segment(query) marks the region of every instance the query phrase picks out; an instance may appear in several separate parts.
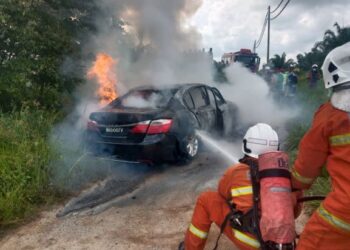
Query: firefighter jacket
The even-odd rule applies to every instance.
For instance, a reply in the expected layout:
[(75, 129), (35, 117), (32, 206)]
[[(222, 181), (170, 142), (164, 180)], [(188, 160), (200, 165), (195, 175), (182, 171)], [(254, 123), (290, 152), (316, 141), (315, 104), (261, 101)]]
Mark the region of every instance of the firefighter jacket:
[(253, 192), (249, 166), (245, 164), (240, 163), (228, 169), (222, 177), (219, 183), (218, 188), (219, 193), (225, 200), (229, 201), (233, 204), (235, 204), (236, 209), (244, 213), (251, 209), (253, 205), (253, 197), (252, 199)]
[(320, 107), (316, 113), (311, 127), (300, 142), (298, 155), (292, 170), (292, 182), (294, 188), (303, 189), (309, 188), (315, 179), (320, 173), (325, 164), (330, 175), (332, 184), (332, 190), (328, 195), (318, 210), (318, 215), (334, 227), (350, 232), (350, 137), (350, 114), (335, 108), (328, 102)]
[[(210, 227), (213, 222), (220, 227), (221, 227), (226, 217), (230, 212), (230, 207), (227, 202), (229, 201), (235, 204), (237, 210), (239, 210), (244, 213), (251, 209), (253, 205), (253, 192), (250, 177), (250, 168), (247, 164), (238, 163), (227, 169), (220, 181), (217, 192), (209, 191), (202, 193), (199, 197), (196, 204), (190, 225), (187, 231), (185, 239), (185, 250), (202, 250), (204, 248)], [(240, 248), (238, 249), (250, 250), (259, 248), (259, 243), (254, 236), (239, 230), (233, 229), (228, 222), (223, 233)]]

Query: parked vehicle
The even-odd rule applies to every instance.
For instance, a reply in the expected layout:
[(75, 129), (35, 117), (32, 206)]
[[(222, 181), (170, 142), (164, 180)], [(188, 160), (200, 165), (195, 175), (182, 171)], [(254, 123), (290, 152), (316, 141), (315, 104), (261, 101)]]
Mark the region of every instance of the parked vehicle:
[(225, 100), (218, 89), (202, 84), (180, 84), (160, 88), (154, 87), (140, 87), (131, 90), (126, 94), (116, 99), (107, 106), (96, 112), (91, 113), (87, 126), (87, 145), (90, 150), (98, 154), (111, 154), (120, 159), (131, 161), (160, 163), (166, 161), (180, 161), (193, 159), (198, 153), (200, 142), (196, 134), (196, 130), (202, 130), (219, 135), (230, 134), (234, 133), (237, 116), (237, 109), (234, 104)]
[(260, 60), (260, 58), (257, 53), (253, 53), (250, 49), (241, 49), (240, 51), (234, 52), (224, 53), (222, 57), (222, 61), (229, 64), (238, 62), (255, 73), (259, 70)]

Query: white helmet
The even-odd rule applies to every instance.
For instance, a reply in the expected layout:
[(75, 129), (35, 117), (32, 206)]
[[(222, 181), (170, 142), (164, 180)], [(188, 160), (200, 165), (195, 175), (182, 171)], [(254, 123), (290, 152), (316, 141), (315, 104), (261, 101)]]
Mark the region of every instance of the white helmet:
[(350, 42), (345, 44), (332, 50), (326, 57), (322, 67), (323, 74), (325, 86), (326, 89), (350, 82)]
[(267, 124), (262, 123), (258, 123), (248, 129), (244, 137), (242, 147), (242, 152), (246, 155), (250, 156), (257, 159), (260, 154), (272, 151), (277, 151), (279, 148), (279, 143), (278, 136), (275, 130), (274, 130)]
[(318, 68), (318, 65), (317, 64), (313, 64), (312, 67), (313, 68)]

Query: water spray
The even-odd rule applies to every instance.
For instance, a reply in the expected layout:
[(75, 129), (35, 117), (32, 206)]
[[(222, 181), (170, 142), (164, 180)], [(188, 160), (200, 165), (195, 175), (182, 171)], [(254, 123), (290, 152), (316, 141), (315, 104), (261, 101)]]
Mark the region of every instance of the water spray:
[(230, 152), (227, 151), (213, 139), (211, 138), (205, 133), (201, 131), (196, 131), (196, 133), (201, 140), (207, 145), (213, 149), (214, 149), (218, 151), (227, 159), (231, 162), (233, 163), (237, 163), (239, 162), (237, 157), (233, 156)]
[(75, 168), (80, 162), (82, 160), (88, 155), (87, 151), (86, 153), (82, 154), (70, 168), (68, 172), (69, 174), (70, 176), (72, 172)]

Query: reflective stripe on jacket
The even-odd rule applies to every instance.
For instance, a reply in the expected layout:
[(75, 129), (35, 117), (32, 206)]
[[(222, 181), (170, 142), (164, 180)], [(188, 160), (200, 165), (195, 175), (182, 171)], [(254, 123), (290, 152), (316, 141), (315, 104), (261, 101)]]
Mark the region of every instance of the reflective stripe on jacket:
[(337, 135), (330, 137), (330, 142), (331, 146), (340, 146), (349, 145), (350, 143), (350, 132), (349, 134)]
[(333, 226), (339, 229), (346, 231), (350, 233), (350, 223), (348, 223), (334, 215), (328, 211), (321, 205), (318, 209), (317, 211), (320, 217)]
[(257, 249), (260, 248), (260, 244), (259, 241), (247, 234), (235, 229), (233, 229), (233, 233), (235, 238), (240, 241), (244, 243), (245, 244), (249, 245), (249, 246)]
[(306, 185), (313, 184), (311, 183), (315, 180), (313, 178), (309, 178), (301, 175), (293, 168), (291, 173), (294, 178), (300, 182)]
[(244, 187), (233, 188), (232, 187), (231, 192), (232, 197), (237, 197), (245, 195), (252, 195), (253, 193), (253, 191), (252, 186), (246, 186)]
[(218, 190), (219, 194), (226, 200), (230, 200), (231, 202), (235, 204), (237, 210), (241, 211), (244, 213), (251, 209), (253, 205), (252, 188), (250, 173), (250, 167), (245, 164), (239, 163), (227, 169), (219, 183)]
[(201, 239), (203, 239), (203, 240), (207, 238), (208, 234), (208, 232), (203, 231), (199, 229), (192, 224), (190, 224), (189, 229), (190, 232), (194, 235)]

